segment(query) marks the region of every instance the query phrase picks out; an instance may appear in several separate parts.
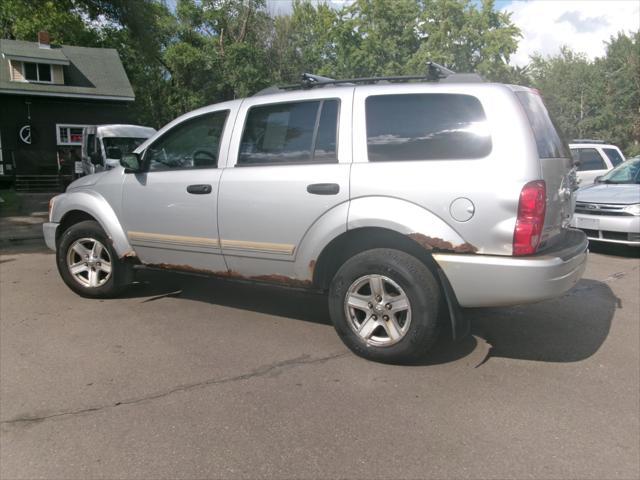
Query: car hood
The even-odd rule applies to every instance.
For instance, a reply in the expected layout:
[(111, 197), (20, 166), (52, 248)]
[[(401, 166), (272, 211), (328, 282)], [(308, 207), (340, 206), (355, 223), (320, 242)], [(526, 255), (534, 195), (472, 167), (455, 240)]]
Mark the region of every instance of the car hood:
[(603, 184), (591, 185), (581, 189), (577, 193), (577, 201), (581, 202), (594, 203), (627, 204), (635, 204), (640, 203), (640, 184)]
[(69, 191), (89, 187), (94, 186), (113, 171), (113, 170), (102, 171), (97, 173), (84, 176), (79, 178), (67, 186), (67, 191)]

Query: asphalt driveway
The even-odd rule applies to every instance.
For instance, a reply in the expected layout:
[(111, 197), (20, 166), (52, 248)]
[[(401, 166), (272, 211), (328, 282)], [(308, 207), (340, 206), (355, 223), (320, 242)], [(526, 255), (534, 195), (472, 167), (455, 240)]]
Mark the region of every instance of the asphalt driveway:
[(354, 357), (340, 342), (329, 323), (324, 296), (165, 274), (145, 274), (125, 298), (101, 301), (81, 299), (64, 286), (55, 268), (53, 255), (35, 246), (3, 251), (0, 259), (0, 478), (472, 478), (551, 478), (636, 479), (640, 477), (640, 304), (640, 259), (592, 252), (583, 282), (562, 298), (529, 306), (470, 310), (474, 335), (456, 345), (443, 341), (424, 365), (405, 367), (376, 364)]

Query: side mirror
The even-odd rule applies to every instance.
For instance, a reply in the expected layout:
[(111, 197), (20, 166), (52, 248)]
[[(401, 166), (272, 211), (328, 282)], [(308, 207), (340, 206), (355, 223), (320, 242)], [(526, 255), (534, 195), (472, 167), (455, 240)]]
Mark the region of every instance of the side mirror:
[(594, 183), (601, 183), (601, 180), (603, 176), (601, 175), (594, 178)]
[(141, 172), (141, 166), (140, 155), (135, 153), (129, 153), (122, 156), (120, 160), (120, 164), (125, 168), (125, 173), (137, 173)]
[(90, 154), (90, 160), (93, 165), (102, 165), (102, 158), (100, 152), (94, 152)]

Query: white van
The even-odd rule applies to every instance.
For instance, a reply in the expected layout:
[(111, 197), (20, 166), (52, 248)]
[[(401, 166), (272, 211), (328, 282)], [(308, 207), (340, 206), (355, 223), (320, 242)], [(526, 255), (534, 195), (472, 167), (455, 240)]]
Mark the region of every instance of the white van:
[(122, 124), (103, 125), (84, 127), (82, 150), (82, 174), (86, 175), (117, 167), (123, 155), (133, 151), (148, 138), (155, 134), (156, 130), (150, 127)]

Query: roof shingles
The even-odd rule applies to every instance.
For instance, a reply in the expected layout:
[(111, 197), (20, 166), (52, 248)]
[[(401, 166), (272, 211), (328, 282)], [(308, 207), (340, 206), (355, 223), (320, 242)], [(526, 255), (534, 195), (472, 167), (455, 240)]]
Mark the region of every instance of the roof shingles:
[(61, 58), (60, 54), (69, 60), (69, 65), (64, 67), (65, 85), (11, 81), (10, 77), (8, 56), (16, 56), (43, 59), (46, 49), (39, 48), (37, 43), (2, 39), (0, 43), (0, 51), (3, 55), (0, 59), (0, 93), (63, 96), (105, 99), (134, 100), (134, 93), (116, 49), (91, 48), (72, 46), (64, 46), (56, 48), (51, 48), (48, 52), (54, 52), (55, 58)]

